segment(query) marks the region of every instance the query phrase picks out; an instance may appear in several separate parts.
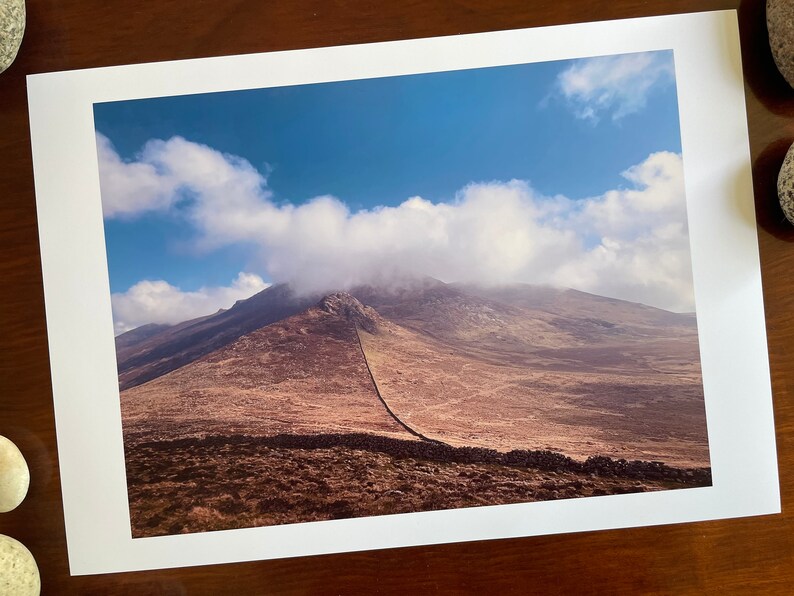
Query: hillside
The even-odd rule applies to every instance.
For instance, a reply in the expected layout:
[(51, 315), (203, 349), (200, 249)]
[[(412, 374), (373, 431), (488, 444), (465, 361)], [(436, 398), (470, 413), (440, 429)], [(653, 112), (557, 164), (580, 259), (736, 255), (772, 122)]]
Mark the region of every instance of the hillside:
[(268, 288), (247, 299), (237, 303), (229, 309), (211, 315), (190, 320), (171, 326), (145, 326), (120, 335), (116, 338), (117, 358), (120, 386), (123, 390), (151, 380), (196, 360), (202, 356), (222, 347), (248, 333), (297, 313), (316, 302), (317, 297), (296, 295), (287, 285), (277, 285)]
[(128, 440), (170, 440), (211, 435), (243, 434), (265, 436), (280, 434), (313, 434), (343, 432), (363, 432), (412, 439), (412, 435), (395, 422), (380, 402), (358, 342), (356, 324), (375, 330), (377, 312), (347, 311), (339, 301), (327, 296), (321, 303), (300, 313), (256, 330), (182, 367), (153, 380), (121, 392), (125, 435)]
[[(362, 301), (344, 293), (330, 295), (308, 309), (229, 341), (244, 326), (245, 314), (256, 313), (259, 320), (273, 315), (272, 304), (297, 304), (291, 293), (277, 286), (212, 317), (172, 328), (144, 340), (144, 345), (166, 340), (146, 354), (162, 353), (193, 328), (222, 330), (200, 347), (221, 346), (164, 375), (121, 393), (126, 431), (150, 434), (156, 426), (161, 437), (200, 436), (209, 432), (270, 434), (315, 432), (366, 432), (402, 434), (399, 427), (390, 430), (388, 408), (419, 434), (454, 445), (501, 449), (549, 449), (582, 459), (594, 454), (652, 460), (692, 466), (709, 464), (696, 331), (689, 317), (577, 292), (528, 286), (499, 291), (463, 289), (427, 279), (410, 287), (392, 291), (366, 287), (352, 290)], [(180, 347), (168, 366), (192, 351)], [(234, 334), (222, 326), (228, 320), (235, 321)], [(389, 403), (386, 409), (378, 401), (378, 392)]]
[[(403, 421), (422, 434), (453, 445), (487, 447), (501, 450), (520, 449), (551, 450), (582, 459), (594, 454), (622, 458), (664, 461), (673, 465), (704, 466), (709, 464), (702, 389), (697, 361), (688, 365), (676, 356), (658, 356), (656, 343), (643, 353), (636, 345), (630, 354), (617, 354), (609, 361), (591, 360), (593, 353), (579, 352), (579, 362), (564, 360), (545, 366), (526, 367), (524, 359), (496, 362), (493, 352), (481, 358), (479, 350), (469, 349), (468, 343), (456, 350), (449, 340), (442, 342), (396, 325), (380, 334), (360, 333), (369, 366), (383, 396)], [(664, 359), (677, 358), (672, 365)]]
[(709, 454), (696, 330), (693, 317), (570, 291), (528, 286), (493, 290), (422, 280), (403, 288), (360, 287), (314, 299), (298, 297), (286, 286), (275, 286), (223, 312), (163, 329), (147, 327), (119, 336), (121, 404), (133, 533), (134, 537), (401, 512), (702, 486), (710, 484)]

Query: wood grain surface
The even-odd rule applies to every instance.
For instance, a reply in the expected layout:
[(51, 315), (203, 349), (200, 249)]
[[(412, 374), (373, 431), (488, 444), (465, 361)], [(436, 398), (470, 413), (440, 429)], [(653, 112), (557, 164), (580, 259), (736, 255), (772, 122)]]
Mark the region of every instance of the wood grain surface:
[[(492, 594), (617, 593), (791, 593), (794, 589), (794, 517), (788, 503), (794, 494), (794, 250), (794, 227), (786, 224), (775, 198), (775, 179), (784, 154), (794, 138), (794, 94), (775, 69), (767, 42), (763, 0), (677, 0), (667, 1), (503, 0), (477, 1), (271, 0), (157, 0), (29, 0), (27, 30), (18, 59), (0, 78), (0, 433), (15, 441), (28, 458), (32, 475), (29, 497), (16, 511), (0, 515), (0, 531), (26, 543), (41, 567), (43, 594), (213, 594), (488, 593)], [(81, 577), (69, 577), (59, 482), (27, 112), (25, 76), (32, 73), (132, 63), (425, 37), (641, 16), (735, 8), (739, 10), (762, 267), (783, 501), (783, 515), (658, 527), (446, 545), (173, 570)]]

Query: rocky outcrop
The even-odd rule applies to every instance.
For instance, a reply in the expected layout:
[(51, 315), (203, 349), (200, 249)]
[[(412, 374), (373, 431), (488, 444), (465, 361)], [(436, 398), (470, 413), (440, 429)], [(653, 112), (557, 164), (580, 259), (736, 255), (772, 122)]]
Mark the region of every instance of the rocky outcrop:
[(346, 292), (337, 292), (326, 296), (317, 304), (318, 308), (327, 313), (343, 317), (352, 322), (359, 328), (364, 330), (371, 334), (377, 334), (381, 316), (372, 308), (364, 305), (357, 299)]

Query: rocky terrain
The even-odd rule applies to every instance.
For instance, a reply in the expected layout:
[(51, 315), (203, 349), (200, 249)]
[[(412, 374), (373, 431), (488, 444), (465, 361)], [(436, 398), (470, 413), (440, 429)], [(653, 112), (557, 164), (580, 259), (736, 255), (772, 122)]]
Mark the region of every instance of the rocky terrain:
[(318, 297), (299, 297), (286, 286), (275, 286), (214, 315), (172, 326), (146, 326), (117, 337), (117, 342), (129, 491), (134, 536), (460, 507), (709, 485), (709, 461), (695, 317), (569, 290), (518, 285), (501, 288), (478, 288), (424, 279), (396, 288), (359, 287)]
[[(602, 458), (581, 463), (551, 453), (515, 454), (511, 457), (482, 457), (466, 452), (437, 453), (427, 458), (421, 449), (402, 449), (405, 442), (392, 440), (380, 445), (367, 444), (372, 437), (319, 436), (315, 439), (304, 435), (269, 439), (234, 437), (140, 444), (128, 454), (129, 493), (133, 536), (139, 537), (445, 509), (665, 490), (711, 484), (708, 470), (676, 470), (659, 464), (619, 462)], [(428, 444), (414, 441), (413, 446)]]

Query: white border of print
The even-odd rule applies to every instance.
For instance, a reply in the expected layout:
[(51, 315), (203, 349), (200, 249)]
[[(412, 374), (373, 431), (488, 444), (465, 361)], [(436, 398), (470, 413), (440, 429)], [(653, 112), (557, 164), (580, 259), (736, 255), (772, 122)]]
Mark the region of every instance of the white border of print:
[[(41, 74), (28, 77), (30, 117), (54, 400), (70, 568), (75, 575), (265, 559), (418, 545), (662, 524), (780, 512), (773, 416), (736, 13), (725, 11), (384, 43)], [(329, 521), (161, 537), (131, 539), (113, 333), (92, 106), (99, 102), (433, 72), (653, 50), (674, 49), (679, 102), (689, 223), (713, 478), (713, 487)]]

